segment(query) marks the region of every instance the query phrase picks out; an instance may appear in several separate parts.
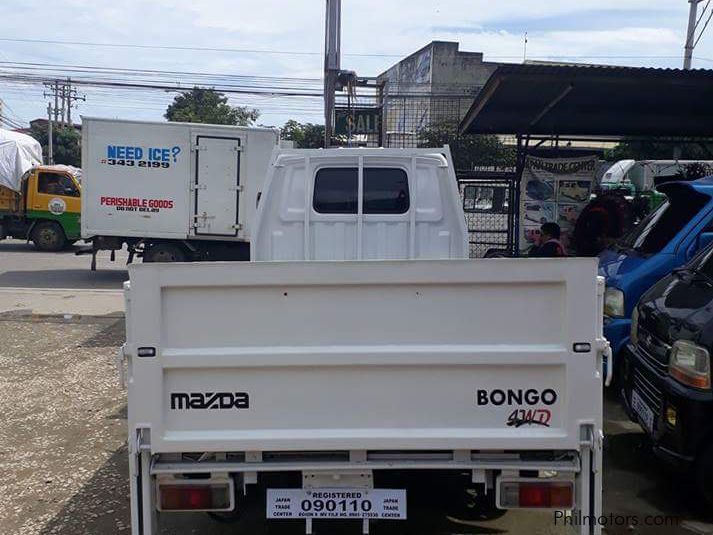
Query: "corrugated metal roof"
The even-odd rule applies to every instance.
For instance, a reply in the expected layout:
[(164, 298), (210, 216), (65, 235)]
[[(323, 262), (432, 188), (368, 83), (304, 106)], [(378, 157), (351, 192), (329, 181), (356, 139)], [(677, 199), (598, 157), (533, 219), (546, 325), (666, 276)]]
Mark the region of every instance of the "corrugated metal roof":
[(480, 133), (549, 135), (713, 137), (713, 70), (700, 69), (691, 70), (594, 65), (511, 64), (499, 66), (476, 99), (461, 125), (461, 132)]
[(645, 76), (650, 75), (659, 76), (663, 73), (668, 73), (674, 75), (681, 75), (687, 78), (707, 77), (713, 79), (713, 69), (693, 69), (687, 70), (674, 68), (640, 67), (594, 64), (561, 64), (525, 63), (523, 64), (503, 64), (498, 67), (497, 73), (506, 74), (556, 74), (557, 76), (599, 73), (609, 76), (613, 73), (619, 73), (626, 76)]

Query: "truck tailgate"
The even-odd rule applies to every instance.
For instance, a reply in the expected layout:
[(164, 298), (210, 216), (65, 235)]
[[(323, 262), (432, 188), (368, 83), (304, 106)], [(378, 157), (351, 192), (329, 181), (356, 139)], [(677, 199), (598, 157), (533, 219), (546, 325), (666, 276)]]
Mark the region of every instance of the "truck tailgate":
[(129, 358), (129, 428), (150, 428), (153, 452), (226, 451), (509, 449), (578, 449), (581, 424), (601, 425), (601, 379), (595, 341), (601, 336), (601, 301), (598, 295), (595, 259), (402, 261), (278, 263), (150, 264), (131, 266), (127, 298), (127, 354)]

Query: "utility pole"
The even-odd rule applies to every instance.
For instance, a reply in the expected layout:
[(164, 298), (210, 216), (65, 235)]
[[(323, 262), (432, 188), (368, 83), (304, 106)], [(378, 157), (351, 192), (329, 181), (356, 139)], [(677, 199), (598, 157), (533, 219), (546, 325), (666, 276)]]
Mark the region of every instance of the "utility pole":
[(59, 85), (58, 81), (44, 83), (44, 85), (50, 90), (49, 93), (43, 91), (43, 96), (46, 98), (54, 97), (54, 108), (51, 102), (48, 103), (47, 111), (48, 125), (47, 131), (48, 133), (48, 149), (47, 156), (49, 165), (54, 164), (53, 145), (53, 133), (54, 127), (58, 121), (59, 93)]
[(71, 111), (72, 107), (77, 107), (73, 103), (73, 101), (81, 100), (82, 101), (86, 101), (86, 95), (78, 96), (77, 90), (72, 87), (70, 78), (67, 78), (66, 86), (67, 90), (66, 95), (67, 125), (70, 127), (73, 127), (71, 116)]
[(53, 82), (44, 83), (50, 91), (44, 94), (45, 98), (54, 97), (54, 106), (52, 109), (52, 115), (48, 117), (49, 121), (53, 123), (55, 127), (59, 126), (63, 127), (72, 126), (71, 117), (71, 108), (76, 106), (73, 101), (86, 101), (85, 95), (78, 95), (77, 90), (72, 87), (71, 79), (67, 78), (66, 82), (60, 83), (59, 79)]
[[(710, 15), (699, 35), (696, 38), (696, 31), (700, 22), (697, 16), (698, 4), (704, 0), (688, 0), (689, 4), (689, 17), (687, 33), (684, 52), (684, 63), (683, 68), (686, 70), (690, 70), (692, 66), (693, 52), (698, 41), (705, 30), (710, 20)], [(705, 14), (705, 8), (701, 18)]]
[(60, 87), (61, 112), (60, 121), (60, 127), (66, 127), (66, 121), (67, 99), (67, 86), (63, 83)]
[[(48, 107), (47, 111), (48, 115), (48, 164), (51, 165), (54, 163), (53, 152), (53, 120), (52, 115), (53, 111), (52, 104), (48, 102)], [(56, 108), (55, 111), (56, 114)]]
[(335, 107), (335, 92), (340, 71), (341, 25), (341, 0), (326, 0), (325, 45), (324, 84), (325, 128), (325, 147), (330, 147), (334, 133)]

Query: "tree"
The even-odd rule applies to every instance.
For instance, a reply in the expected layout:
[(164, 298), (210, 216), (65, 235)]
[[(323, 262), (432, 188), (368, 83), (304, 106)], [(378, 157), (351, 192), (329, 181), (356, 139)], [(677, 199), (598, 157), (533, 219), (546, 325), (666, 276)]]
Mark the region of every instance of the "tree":
[[(639, 160), (670, 160), (674, 159), (674, 149), (678, 146), (674, 143), (659, 142), (651, 140), (624, 140), (613, 148), (605, 152), (604, 157), (607, 161), (617, 161), (626, 159)], [(679, 146), (681, 151), (678, 159), (687, 160), (709, 160), (713, 159), (713, 147), (705, 143), (688, 143), (682, 142)]]
[(478, 166), (497, 167), (515, 167), (516, 154), (514, 149), (504, 145), (497, 136), (489, 135), (459, 135), (456, 124), (444, 123), (438, 123), (422, 129), (419, 133), (420, 147), (440, 147), (446, 144), (450, 146), (456, 170), (471, 170)]
[(241, 106), (232, 106), (228, 104), (228, 99), (224, 94), (212, 89), (194, 87), (191, 91), (185, 91), (176, 96), (173, 101), (168, 107), (164, 116), (168, 121), (179, 122), (186, 122), (229, 125), (250, 126), (257, 120), (260, 114), (259, 110)]
[[(81, 136), (74, 127), (53, 127), (53, 151), (54, 163), (69, 165), (77, 167), (81, 167)], [(43, 158), (45, 162), (49, 162), (48, 149), (48, 142), (49, 140), (47, 123), (42, 124), (36, 123), (31, 128), (30, 135), (34, 138), (41, 144), (43, 152)]]
[(281, 139), (293, 141), (296, 148), (324, 148), (324, 143), (325, 130), (324, 125), (309, 123), (300, 123), (294, 120), (288, 120), (281, 129)]

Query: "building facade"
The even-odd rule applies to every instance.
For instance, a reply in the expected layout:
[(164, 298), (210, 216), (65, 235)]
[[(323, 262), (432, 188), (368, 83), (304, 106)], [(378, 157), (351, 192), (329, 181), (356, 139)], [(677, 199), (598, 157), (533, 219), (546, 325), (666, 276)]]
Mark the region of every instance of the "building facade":
[(377, 81), (381, 88), (383, 109), (382, 136), (384, 147), (418, 147), (426, 131), (433, 128), (455, 128), (468, 110), (477, 94), (500, 63), (483, 61), (483, 53), (460, 51), (458, 42), (434, 41), (399, 62), (377, 77)]

